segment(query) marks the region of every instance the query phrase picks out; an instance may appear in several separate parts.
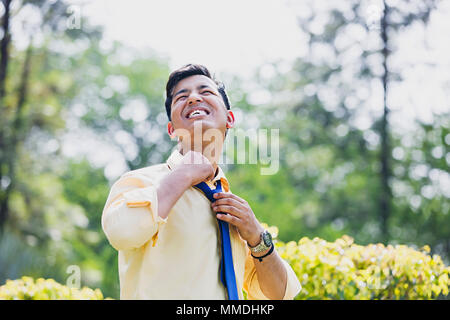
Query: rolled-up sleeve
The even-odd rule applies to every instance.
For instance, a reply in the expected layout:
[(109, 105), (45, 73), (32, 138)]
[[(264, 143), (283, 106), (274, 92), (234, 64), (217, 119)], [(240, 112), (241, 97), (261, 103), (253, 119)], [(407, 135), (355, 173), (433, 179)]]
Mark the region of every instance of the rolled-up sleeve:
[(160, 227), (165, 223), (167, 219), (162, 219), (158, 214), (157, 186), (147, 177), (139, 174), (129, 174), (121, 177), (112, 187), (104, 208), (102, 215), (102, 228), (110, 244), (117, 250), (127, 250), (139, 248), (151, 240), (155, 246)]
[[(264, 294), (261, 289), (259, 284), (255, 265), (253, 259), (250, 254), (248, 254), (245, 265), (244, 284), (244, 289), (247, 293), (247, 299), (252, 300), (270, 300)], [(298, 293), (299, 293), (301, 289), (301, 285), (295, 273), (290, 265), (285, 261), (281, 259), (284, 266), (286, 270), (287, 276), (287, 281), (286, 288), (283, 300), (293, 300)]]

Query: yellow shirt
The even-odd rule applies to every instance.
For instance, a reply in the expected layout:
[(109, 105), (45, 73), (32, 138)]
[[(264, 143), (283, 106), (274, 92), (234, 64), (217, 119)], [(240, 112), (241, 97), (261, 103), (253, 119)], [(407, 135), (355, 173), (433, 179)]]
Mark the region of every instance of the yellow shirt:
[[(110, 243), (118, 251), (120, 299), (205, 299), (220, 300), (227, 299), (226, 289), (221, 282), (219, 274), (220, 262), (220, 238), (217, 220), (208, 200), (200, 191), (192, 187), (186, 190), (171, 210), (167, 218), (163, 219), (158, 215), (157, 189), (160, 182), (182, 159), (182, 155), (175, 149), (165, 164), (154, 165), (125, 173), (112, 187), (102, 214), (102, 227)], [(243, 299), (242, 289), (246, 290), (248, 299), (267, 299), (260, 289), (253, 260), (245, 241), (240, 237), (235, 227), (230, 224), (230, 237), (239, 298)], [(300, 283), (290, 265), (283, 261), (287, 271), (287, 285), (284, 299), (293, 299), (301, 289)], [(221, 179), (224, 191), (229, 192), (228, 182), (220, 167), (214, 181)]]

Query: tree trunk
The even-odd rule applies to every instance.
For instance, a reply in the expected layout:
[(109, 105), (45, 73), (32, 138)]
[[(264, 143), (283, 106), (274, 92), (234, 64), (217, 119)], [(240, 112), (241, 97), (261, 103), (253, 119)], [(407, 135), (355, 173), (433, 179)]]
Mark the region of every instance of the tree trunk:
[(1, 233), (8, 218), (9, 214), (9, 198), (15, 183), (15, 167), (17, 155), (18, 145), (23, 138), (24, 134), (23, 133), (24, 126), (23, 125), (23, 108), (25, 104), (28, 93), (28, 84), (32, 53), (32, 40), (30, 39), (29, 45), (26, 51), (24, 64), (21, 76), (20, 84), (18, 90), (18, 101), (16, 109), (15, 117), (12, 124), (11, 133), (7, 146), (8, 151), (4, 158), (10, 182), (3, 194), (0, 203), (0, 233)]
[(384, 71), (382, 76), (383, 92), (383, 101), (384, 103), (380, 129), (381, 143), (380, 161), (381, 165), (380, 179), (381, 185), (381, 190), (379, 202), (379, 208), (381, 219), (381, 226), (382, 238), (386, 243), (389, 239), (388, 221), (391, 214), (391, 201), (392, 195), (389, 183), (391, 174), (390, 165), (390, 152), (389, 129), (389, 125), (388, 121), (389, 111), (387, 104), (389, 74), (389, 70), (387, 64), (389, 53), (387, 29), (388, 29), (388, 22), (389, 8), (384, 0), (383, 2), (384, 6), (383, 15), (381, 19), (381, 36), (383, 44), (382, 54), (383, 56), (383, 69)]
[(2, 0), (5, 12), (3, 16), (2, 23), (3, 37), (0, 43), (0, 54), (1, 52), (0, 61), (0, 101), (2, 104), (5, 94), (5, 81), (7, 73), (7, 69), (9, 58), (9, 44), (11, 39), (9, 30), (10, 16), (10, 6), (11, 0)]
[[(4, 100), (6, 89), (6, 80), (9, 58), (9, 46), (11, 38), (10, 35), (10, 8), (11, 0), (2, 0), (4, 8), (4, 13), (2, 19), (2, 25), (3, 37), (0, 42), (0, 118), (0, 202), (2, 205), (6, 196), (7, 198), (7, 190), (5, 190), (3, 185), (5, 181), (4, 176), (4, 170), (6, 165), (5, 160), (7, 155), (6, 151), (5, 134), (4, 130), (5, 126), (4, 122), (6, 118), (4, 114), (5, 107)], [(5, 211), (0, 209), (0, 233), (2, 230), (3, 225), (6, 220)]]

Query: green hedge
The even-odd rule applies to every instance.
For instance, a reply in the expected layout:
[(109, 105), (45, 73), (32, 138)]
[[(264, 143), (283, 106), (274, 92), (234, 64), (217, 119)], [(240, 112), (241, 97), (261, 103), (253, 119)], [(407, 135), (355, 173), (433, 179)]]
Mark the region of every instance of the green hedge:
[(328, 242), (319, 238), (309, 239), (305, 237), (298, 242), (276, 243), (277, 249), (281, 256), (292, 266), (302, 285), (302, 289), (295, 299), (429, 299), (444, 298), (448, 296), (450, 283), (449, 279), (450, 267), (446, 266), (438, 255), (429, 256), (430, 249), (427, 245), (419, 251), (405, 245), (387, 246), (380, 244), (372, 244), (365, 246), (354, 244), (352, 239), (346, 235), (334, 242)]
[[(303, 238), (297, 242), (293, 241), (286, 243), (275, 240), (275, 245), (282, 258), (290, 264), (297, 275), (302, 285), (302, 289), (295, 299), (429, 299), (444, 298), (448, 296), (450, 282), (449, 278), (450, 268), (443, 263), (440, 257), (436, 255), (430, 256), (430, 248), (426, 246), (419, 250), (403, 245), (396, 246), (377, 244), (362, 246), (353, 243), (353, 239), (347, 236), (343, 236), (334, 242), (328, 242), (319, 238), (310, 239)], [(100, 289), (93, 290), (89, 288), (75, 289), (60, 284), (51, 279), (39, 279), (35, 281), (30, 277), (23, 277), (18, 280), (8, 280), (5, 285), (0, 287), (0, 299), (30, 299), (34, 300), (55, 299), (68, 299), (73, 300), (86, 299), (93, 300), (104, 299)], [(277, 227), (267, 227), (276, 239)]]

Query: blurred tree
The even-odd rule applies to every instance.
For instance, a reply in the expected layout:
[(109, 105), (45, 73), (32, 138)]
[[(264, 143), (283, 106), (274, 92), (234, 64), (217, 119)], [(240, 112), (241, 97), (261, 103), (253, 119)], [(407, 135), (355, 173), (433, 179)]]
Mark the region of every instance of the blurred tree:
[(3, 7), (2, 26), (3, 36), (0, 45), (0, 105), (0, 147), (0, 180), (1, 184), (0, 205), (0, 233), (2, 232), (3, 226), (7, 218), (7, 212), (8, 192), (9, 194), (8, 188), (12, 189), (6, 184), (10, 185), (11, 179), (4, 177), (4, 167), (6, 167), (5, 160), (6, 156), (5, 147), (6, 149), (4, 128), (6, 127), (6, 123), (3, 119), (5, 118), (5, 109), (4, 105), (6, 81), (9, 60), (10, 34), (10, 18), (11, 0), (6, 0), (2, 1)]
[(389, 85), (392, 77), (391, 75), (392, 71), (388, 65), (388, 61), (392, 47), (389, 42), (389, 38), (391, 37), (391, 33), (401, 31), (417, 21), (421, 21), (427, 23), (431, 12), (436, 6), (436, 0), (432, 0), (411, 2), (410, 0), (401, 2), (390, 6), (387, 1), (383, 0), (383, 11), (380, 23), (380, 33), (382, 41), (382, 58), (383, 72), (381, 77), (383, 88), (383, 114), (380, 120), (378, 129), (381, 140), (380, 162), (381, 166), (380, 178), (382, 187), (379, 199), (379, 210), (381, 218), (381, 229), (383, 236), (385, 242), (390, 238), (389, 234), (388, 221), (391, 215), (392, 209), (391, 210), (392, 194), (390, 183), (392, 172), (390, 163), (392, 150), (390, 140), (389, 124), (388, 120), (389, 110), (387, 102)]
[[(86, 65), (97, 67), (97, 72), (93, 73), (88, 85), (84, 86), (74, 105), (79, 106), (85, 106), (81, 120), (85, 128), (89, 128), (105, 142), (117, 148), (123, 156), (128, 170), (132, 170), (163, 161), (173, 145), (165, 132), (167, 121), (164, 106), (165, 81), (169, 71), (166, 60), (159, 57), (153, 52), (138, 53), (129, 48), (122, 47), (119, 43), (112, 43), (108, 49), (103, 49), (93, 46), (85, 53)], [(84, 73), (76, 73), (76, 77), (84, 77)]]
[[(72, 70), (79, 68), (80, 58), (76, 55), (77, 49), (67, 53), (68, 46), (81, 47), (99, 39), (99, 30), (86, 24), (84, 29), (68, 30), (66, 22), (68, 5), (62, 1), (3, 1), (2, 19), (3, 35), (1, 46), (0, 117), (0, 141), (1, 145), (0, 156), (0, 219), (1, 235), (0, 260), (8, 262), (8, 268), (3, 268), (0, 277), (1, 282), (8, 278), (22, 276), (21, 271), (38, 276), (53, 277), (62, 282), (67, 275), (66, 270), (76, 252), (71, 243), (78, 241), (77, 236), (84, 237), (78, 230), (85, 228), (87, 219), (83, 208), (78, 204), (69, 202), (64, 195), (62, 182), (59, 177), (65, 168), (65, 159), (59, 156), (61, 151), (60, 147), (66, 123), (67, 112), (66, 107), (79, 90), (79, 85), (71, 75)], [(16, 26), (13, 36), (10, 30), (12, 25)], [(29, 259), (33, 259), (33, 263), (29, 264)]]
[[(261, 219), (280, 227), (280, 239), (287, 240), (304, 236), (318, 236), (332, 241), (344, 233), (354, 236), (359, 243), (382, 242), (400, 242), (420, 245), (429, 244), (445, 258), (449, 256), (448, 245), (449, 232), (442, 224), (448, 220), (448, 193), (444, 192), (449, 160), (447, 156), (449, 138), (434, 139), (423, 145), (416, 132), (392, 132), (389, 122), (389, 90), (391, 83), (401, 81), (401, 69), (388, 63), (396, 50), (390, 39), (414, 25), (426, 23), (437, 1), (388, 1), (385, 8), (382, 1), (315, 2), (291, 4), (299, 6), (299, 24), (308, 44), (308, 51), (290, 68), (282, 61), (262, 66), (254, 78), (260, 85), (244, 91), (243, 99), (234, 106), (244, 111), (245, 123), (239, 125), (246, 127), (280, 128), (280, 183), (273, 177), (262, 177), (264, 181), (269, 181), (274, 193), (286, 195), (294, 203), (293, 210), (279, 209), (280, 201), (265, 197), (267, 187), (255, 175), (259, 168), (250, 171), (248, 166), (233, 166), (231, 172), (233, 191), (248, 194)], [(435, 135), (448, 125), (448, 114), (444, 114), (428, 127), (429, 135)], [(425, 146), (440, 157), (441, 168), (431, 164), (432, 157), (425, 157)], [(420, 170), (428, 167), (423, 180), (415, 181), (409, 173)], [(415, 164), (407, 162), (407, 154), (415, 154)], [(392, 154), (405, 153), (402, 159), (392, 159)], [(430, 184), (434, 185), (433, 192), (426, 193)], [(399, 192), (399, 185), (402, 190), (416, 190), (416, 192)], [(422, 133), (422, 125), (418, 124), (415, 129)], [(405, 136), (413, 142), (405, 145)], [(421, 190), (429, 197), (424, 199)]]
[(413, 132), (408, 132), (403, 135), (393, 134), (393, 170), (394, 174), (392, 182), (395, 200), (392, 226), (393, 238), (399, 243), (404, 243), (414, 245), (429, 244), (433, 253), (441, 255), (448, 264), (450, 260), (450, 205), (448, 201), (450, 197), (449, 186), (450, 176), (449, 172), (450, 156), (450, 114), (447, 112), (435, 118), (431, 124), (418, 121), (416, 127)]
[(97, 287), (101, 287), (103, 292), (107, 292), (110, 297), (118, 298), (119, 289), (118, 274), (117, 253), (111, 247), (103, 233), (101, 225), (101, 216), (105, 202), (109, 192), (109, 185), (102, 168), (93, 168), (91, 164), (85, 159), (78, 161), (72, 159), (68, 159), (65, 171), (62, 175), (63, 183), (64, 196), (69, 202), (78, 204), (83, 208), (87, 223), (78, 228), (75, 235), (66, 240), (72, 247), (71, 263), (79, 265), (82, 271), (81, 273), (83, 283), (89, 284)]
[[(61, 1), (32, 0), (15, 2), (14, 13), (11, 0), (3, 0), (2, 30), (3, 36), (0, 45), (0, 116), (1, 120), (0, 131), (0, 142), (1, 146), (0, 159), (0, 179), (1, 183), (0, 194), (0, 234), (9, 215), (9, 202), (11, 193), (16, 183), (16, 164), (18, 149), (29, 133), (33, 125), (48, 125), (41, 123), (28, 123), (32, 120), (29, 114), (31, 104), (27, 100), (30, 90), (29, 86), (33, 52), (33, 38), (38, 34), (44, 32), (51, 32), (55, 34), (61, 31), (61, 20), (66, 18), (65, 12), (67, 7), (65, 3)], [(23, 23), (22, 34), (16, 36), (26, 38), (28, 42), (23, 59), (22, 67), (19, 59), (11, 62), (11, 25), (17, 19), (17, 24)], [(38, 24), (34, 21), (27, 21), (25, 15), (32, 12), (40, 16)], [(10, 80), (8, 76), (8, 68), (11, 64), (12, 72)], [(13, 76), (20, 73), (19, 77)]]
[[(390, 141), (388, 96), (389, 92), (390, 82), (399, 79), (399, 73), (395, 73), (393, 68), (388, 64), (393, 49), (389, 41), (393, 34), (400, 32), (416, 21), (427, 22), (431, 11), (435, 8), (436, 0), (422, 1), (408, 1), (396, 1), (392, 5), (385, 1), (349, 1), (344, 4), (340, 2), (330, 6), (329, 12), (322, 12), (299, 18), (300, 27), (308, 34), (311, 51), (317, 52), (322, 49), (326, 52), (321, 55), (322, 61), (318, 61), (314, 56), (312, 63), (318, 67), (326, 70), (323, 77), (318, 78), (319, 82), (333, 77), (339, 88), (347, 87), (347, 90), (336, 93), (334, 98), (341, 99), (341, 106), (349, 116), (349, 119), (367, 111), (370, 106), (361, 96), (367, 96), (370, 100), (371, 96), (360, 92), (361, 88), (366, 88), (379, 94), (379, 90), (375, 91), (381, 81), (383, 101), (382, 99), (383, 112), (372, 124), (373, 139), (379, 139), (378, 163), (376, 168), (379, 178), (379, 188), (377, 192), (371, 195), (378, 201), (377, 208), (379, 224), (380, 240), (387, 242), (390, 238), (389, 231), (389, 220), (392, 214), (391, 204), (392, 200), (391, 181), (392, 177), (391, 162), (392, 147)], [(353, 109), (358, 105), (368, 106), (358, 111)]]

